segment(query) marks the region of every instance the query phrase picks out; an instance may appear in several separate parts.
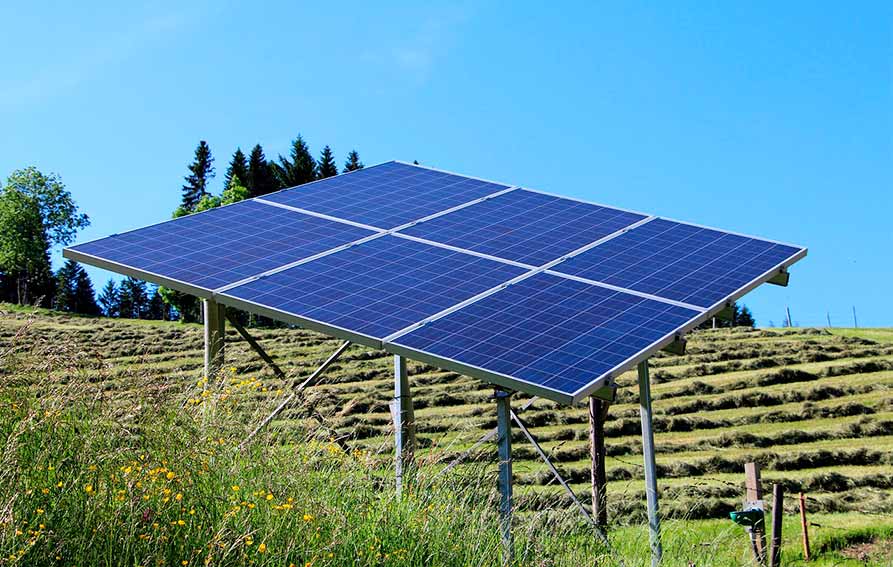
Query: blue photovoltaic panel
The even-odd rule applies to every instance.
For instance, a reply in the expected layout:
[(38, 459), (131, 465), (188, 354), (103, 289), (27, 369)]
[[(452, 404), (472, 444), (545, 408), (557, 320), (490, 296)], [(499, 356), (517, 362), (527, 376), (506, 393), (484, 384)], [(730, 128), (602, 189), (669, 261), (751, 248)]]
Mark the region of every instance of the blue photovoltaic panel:
[(662, 219), (654, 219), (554, 267), (553, 270), (707, 308), (725, 299), (744, 286), (801, 253), (804, 249)]
[(75, 246), (70, 250), (206, 289), (211, 290), (374, 234), (364, 229), (252, 201), (238, 203)]
[(385, 229), (390, 229), (427, 216), (508, 188), (508, 186), (395, 162), (387, 163), (263, 196), (263, 199)]
[(418, 224), (402, 231), (406, 234), (536, 266), (540, 266), (646, 218), (644, 215), (552, 196), (525, 190), (515, 190)]
[(225, 295), (367, 336), (380, 339), (522, 274), (525, 270), (510, 265), (393, 236), (383, 236), (228, 290)]
[(395, 339), (394, 344), (490, 371), (571, 397), (593, 384), (617, 367), (673, 333), (701, 313), (696, 311), (540, 272)]

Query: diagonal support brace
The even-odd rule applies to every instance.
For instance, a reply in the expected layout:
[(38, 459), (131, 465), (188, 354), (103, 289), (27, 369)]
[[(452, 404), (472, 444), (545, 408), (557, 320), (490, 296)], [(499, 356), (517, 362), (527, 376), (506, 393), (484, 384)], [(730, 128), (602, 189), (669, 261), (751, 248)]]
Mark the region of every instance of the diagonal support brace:
[(270, 356), (252, 336), (248, 332), (241, 324), (231, 313), (227, 313), (227, 319), (242, 337), (271, 369), (277, 377), (282, 380), (286, 380), (286, 374), (274, 361)]
[(513, 420), (537, 452), (543, 461), (550, 470), (555, 478), (562, 486), (588, 522), (592, 525), (599, 540), (610, 550), (610, 544), (606, 535), (580, 500), (552, 462), (537, 441), (513, 410), (511, 416)]
[(307, 378), (296, 387), (293, 392), (242, 441), (239, 446), (240, 449), (244, 448), (255, 435), (266, 426), (294, 400), (305, 388), (313, 385), (321, 374), (351, 345), (351, 341), (346, 341), (331, 355)]
[[(477, 449), (494, 438), (498, 433), (498, 428), (494, 428), (485, 434), (471, 447), (455, 458), (445, 467), (436, 473), (430, 480), (433, 481), (459, 465), (471, 455)], [(537, 396), (534, 396), (518, 409), (518, 413), (530, 407), (533, 403), (539, 399)]]

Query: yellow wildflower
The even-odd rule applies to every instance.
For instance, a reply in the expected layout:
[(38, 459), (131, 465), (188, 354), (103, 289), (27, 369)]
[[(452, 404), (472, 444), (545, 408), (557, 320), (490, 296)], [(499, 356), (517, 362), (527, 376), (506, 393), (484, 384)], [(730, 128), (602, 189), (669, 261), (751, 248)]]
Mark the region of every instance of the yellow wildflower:
[(94, 492), (94, 488), (92, 484), (86, 484), (84, 488), (85, 492), (89, 495), (92, 495)]
[(260, 553), (265, 553), (267, 549), (267, 547), (264, 543), (260, 543), (257, 549), (257, 551)]

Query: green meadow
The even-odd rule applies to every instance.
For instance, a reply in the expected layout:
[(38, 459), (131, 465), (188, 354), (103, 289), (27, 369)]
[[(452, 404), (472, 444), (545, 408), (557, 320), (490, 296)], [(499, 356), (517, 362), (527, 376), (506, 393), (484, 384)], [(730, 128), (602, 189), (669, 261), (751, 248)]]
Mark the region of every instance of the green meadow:
[[(198, 325), (79, 317), (0, 304), (0, 565), (90, 566), (235, 565), (499, 565), (500, 544), (497, 530), (494, 444), (484, 444), (468, 461), (441, 477), (436, 472), (496, 424), (490, 388), (474, 379), (410, 362), (420, 449), (409, 487), (400, 499), (393, 491), (393, 436), (388, 405), (393, 394), (392, 359), (387, 353), (353, 345), (313, 388), (242, 451), (237, 444), (280, 400), (338, 346), (339, 341), (299, 329), (250, 330), (288, 374), (288, 381), (278, 381), (234, 331), (228, 333), (226, 369), (207, 380), (202, 376), (202, 330)], [(893, 333), (890, 329), (712, 329), (692, 335), (686, 356), (661, 355), (652, 360), (655, 436), (667, 567), (752, 565), (745, 532), (726, 518), (743, 501), (743, 463), (760, 463), (767, 494), (776, 482), (786, 487), (783, 565), (803, 565), (796, 493), (807, 493), (814, 566), (892, 565), (893, 557)], [(514, 439), (517, 565), (649, 565), (635, 376), (626, 374), (606, 424), (611, 549), (602, 546), (523, 436)], [(582, 499), (588, 499), (588, 430), (586, 409), (539, 400), (520, 415)]]

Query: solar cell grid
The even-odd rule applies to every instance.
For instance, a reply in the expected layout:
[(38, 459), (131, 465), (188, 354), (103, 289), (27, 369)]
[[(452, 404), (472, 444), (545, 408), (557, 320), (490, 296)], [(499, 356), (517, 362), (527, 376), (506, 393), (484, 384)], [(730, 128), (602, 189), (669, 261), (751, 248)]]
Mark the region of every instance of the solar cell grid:
[(385, 229), (390, 229), (506, 189), (508, 186), (395, 162), (390, 162), (263, 196), (265, 200), (324, 214)]
[[(579, 400), (606, 377), (648, 354), (660, 342), (700, 321), (716, 303), (747, 291), (771, 273), (805, 255), (805, 249), (582, 202), (406, 164), (391, 162), (362, 170), (66, 249), (65, 256), (111, 269), (323, 331), (564, 402)], [(551, 265), (580, 248), (586, 251)], [(523, 279), (502, 289), (504, 283), (524, 275)], [(396, 236), (381, 233), (404, 226)]]
[(518, 189), (415, 225), (401, 231), (406, 234), (534, 266), (540, 266), (646, 218), (644, 215), (552, 196), (526, 190)]
[(374, 234), (367, 230), (251, 201), (244, 201), (234, 204), (71, 247), (74, 252), (90, 255), (150, 274), (155, 274), (208, 290), (212, 290), (257, 274)]
[(228, 290), (224, 295), (247, 301), (301, 317), (375, 338), (380, 339), (524, 273), (522, 268), (391, 236), (383, 236)]
[(804, 249), (663, 219), (654, 219), (555, 266), (552, 270), (708, 308), (714, 306), (754, 280), (802, 253)]
[(428, 353), (463, 364), (477, 367), (557, 392), (566, 397), (579, 397), (582, 388), (592, 387), (615, 368), (648, 347), (672, 334), (701, 313), (696, 311), (540, 272), (393, 340), (394, 345)]

